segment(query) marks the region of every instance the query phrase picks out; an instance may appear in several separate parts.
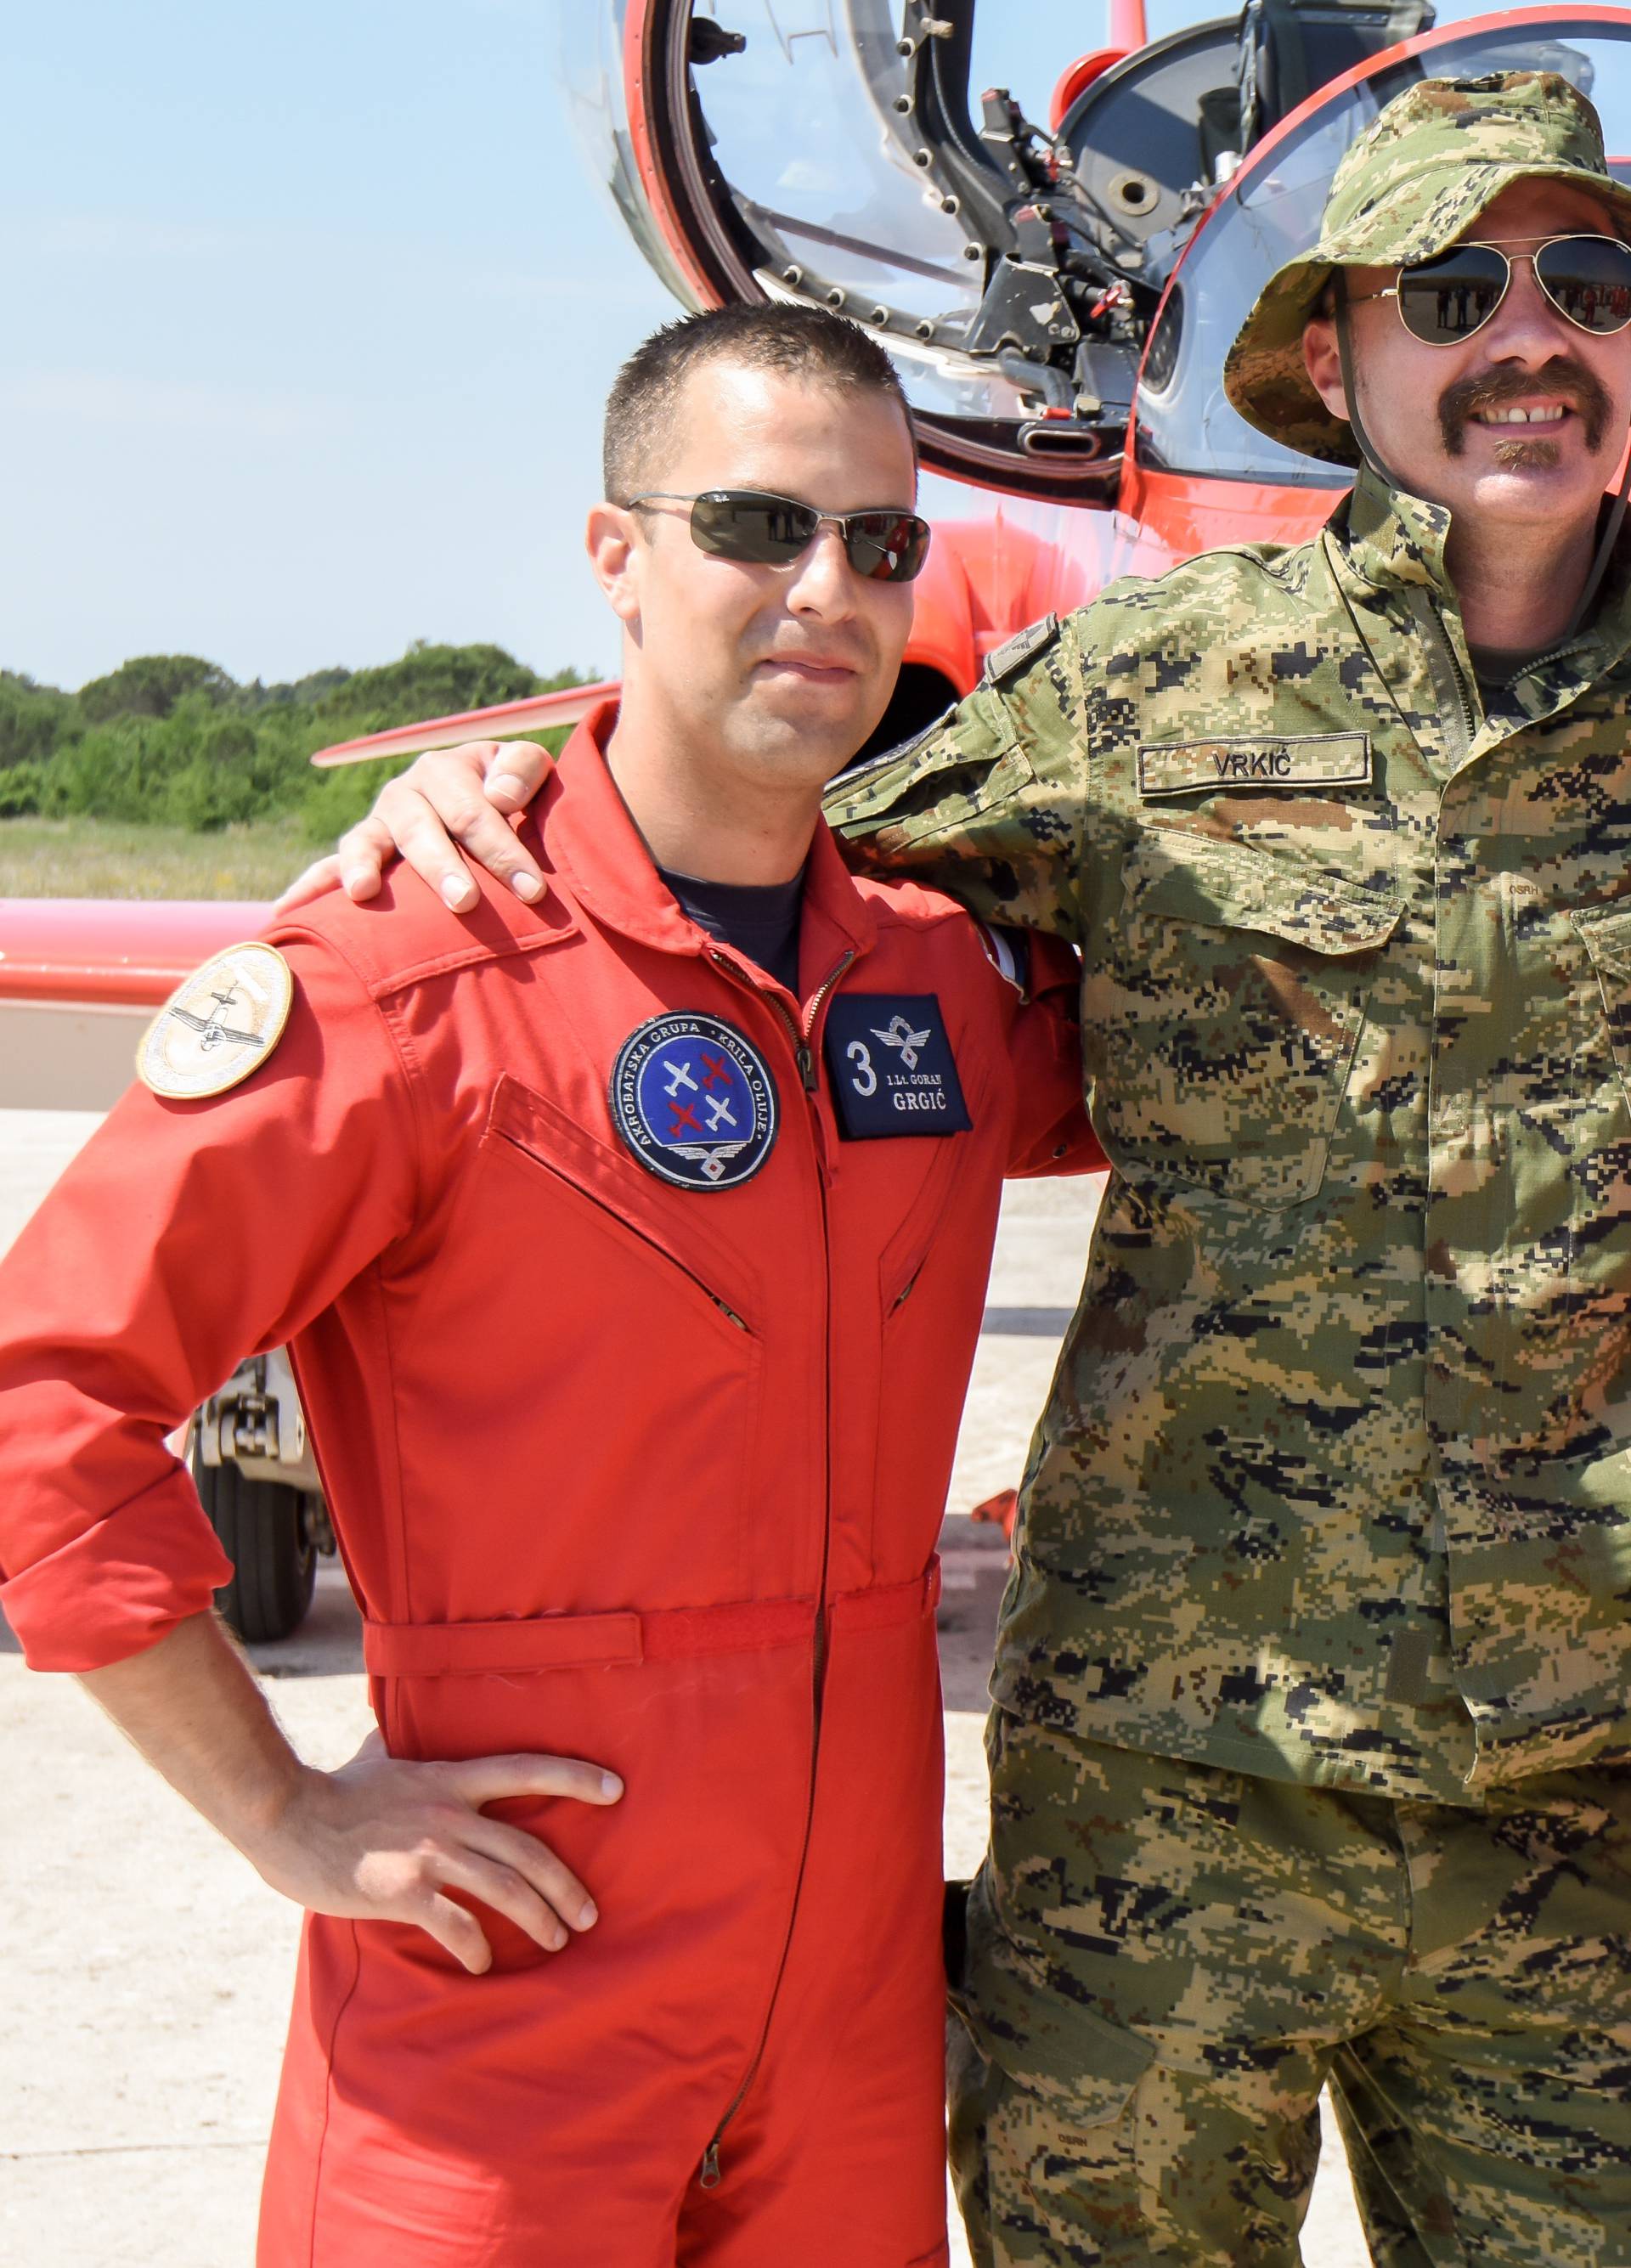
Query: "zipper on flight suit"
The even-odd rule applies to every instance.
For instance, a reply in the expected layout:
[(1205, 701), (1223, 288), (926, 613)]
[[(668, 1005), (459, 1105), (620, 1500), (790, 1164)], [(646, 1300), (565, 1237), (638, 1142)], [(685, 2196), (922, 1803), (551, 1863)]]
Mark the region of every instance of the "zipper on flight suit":
[[(827, 1658), (826, 1595), (831, 1543), (831, 1357), (832, 1297), (826, 1169), (818, 1149), (816, 1160), (823, 1261), (827, 1284), (823, 1433), (826, 1481), (822, 1554), (813, 1637), (812, 1666), (812, 1724), (808, 1792), (803, 1836), (786, 1928), (765, 2013), (747, 2070), (705, 2148), (697, 2177), (701, 2189), (715, 2189), (722, 2177), (720, 2153), (722, 2138), (744, 2102), (762, 2065), (798, 1918), (813, 1827)], [(857, 956), (848, 948), (811, 998), (801, 1023), (780, 999), (762, 988), (724, 954), (710, 949), (707, 958), (731, 981), (750, 992), (776, 1014), (788, 1032), (806, 1094), (814, 1095), (819, 1087), (811, 1036), (823, 1005)]]
[(729, 957), (715, 950), (709, 950), (708, 960), (734, 982), (750, 991), (777, 1015), (787, 1031), (802, 1085), (807, 1094), (816, 1093), (819, 1084), (810, 1036), (826, 999), (857, 956), (852, 948), (848, 948), (811, 998), (801, 1026), (783, 1000), (756, 985)]

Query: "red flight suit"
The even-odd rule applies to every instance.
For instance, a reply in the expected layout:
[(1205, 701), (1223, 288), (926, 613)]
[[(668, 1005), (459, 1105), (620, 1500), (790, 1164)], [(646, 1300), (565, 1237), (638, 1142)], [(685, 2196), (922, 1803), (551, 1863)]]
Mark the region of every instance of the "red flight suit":
[[(295, 1000), (284, 1039), (245, 1083), (208, 1101), (127, 1094), (0, 1268), (0, 1600), (36, 1667), (86, 1669), (135, 1653), (207, 1604), (230, 1572), (165, 1436), (248, 1352), (290, 1341), (337, 1538), (362, 1611), (373, 1701), (392, 1753), (431, 1759), (532, 1749), (585, 1756), (624, 1775), (627, 1793), (609, 1810), (542, 1800), (494, 1808), (545, 1837), (591, 1889), (602, 1918), (554, 1957), (487, 1912), (495, 1968), (473, 1978), (417, 1929), (308, 1916), (262, 2210), (262, 2268), (898, 2268), (944, 2260), (940, 1902), (941, 1757), (934, 1554), (1005, 1173), (1090, 1164), (1073, 1030), (1058, 1004), (1022, 1007), (965, 913), (922, 888), (852, 880), (823, 828), (808, 870), (799, 1002), (686, 919), (655, 875), (594, 744), (606, 712), (579, 731), (528, 826), (552, 891), (535, 911), (491, 884), (466, 922), (399, 867), (375, 909), (329, 896), (269, 931), (294, 970)], [(832, 1045), (856, 1120), (850, 1136), (835, 1108)]]

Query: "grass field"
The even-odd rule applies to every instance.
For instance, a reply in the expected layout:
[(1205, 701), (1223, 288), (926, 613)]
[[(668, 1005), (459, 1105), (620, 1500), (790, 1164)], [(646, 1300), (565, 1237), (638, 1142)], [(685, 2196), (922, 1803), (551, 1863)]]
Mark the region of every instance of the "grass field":
[(298, 814), (202, 833), (173, 827), (88, 820), (0, 819), (0, 897), (63, 897), (264, 900), (274, 896), (317, 854)]

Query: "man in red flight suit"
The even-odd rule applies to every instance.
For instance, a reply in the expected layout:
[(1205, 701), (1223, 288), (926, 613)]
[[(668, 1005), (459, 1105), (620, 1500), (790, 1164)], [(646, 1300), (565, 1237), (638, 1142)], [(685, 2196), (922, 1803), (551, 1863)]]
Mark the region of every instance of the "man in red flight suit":
[[(330, 893), (184, 985), (144, 1042), (145, 1075), (72, 1167), (0, 1269), (0, 1599), (34, 1665), (76, 1671), (164, 1773), (309, 1913), (261, 2219), (262, 2268), (898, 2268), (944, 2260), (939, 1916), (941, 1755), (934, 1553), (1005, 1173), (1087, 1162), (1073, 1035), (1061, 1012), (1024, 1005), (965, 914), (925, 890), (852, 880), (818, 820), (820, 790), (882, 713), (909, 624), (914, 457), (898, 387), (880, 349), (836, 318), (773, 308), (693, 319), (650, 342), (619, 382), (609, 418), (609, 497), (589, 525), (594, 568), (627, 629), (624, 702), (580, 729), (527, 828), (550, 887), (534, 909), (490, 881), (468, 922), (400, 870), (372, 912)], [(299, 1764), (210, 1612), (228, 1569), (166, 1436), (245, 1352), (290, 1341), (336, 1532), (359, 1602), (380, 1745), (331, 1775)]]

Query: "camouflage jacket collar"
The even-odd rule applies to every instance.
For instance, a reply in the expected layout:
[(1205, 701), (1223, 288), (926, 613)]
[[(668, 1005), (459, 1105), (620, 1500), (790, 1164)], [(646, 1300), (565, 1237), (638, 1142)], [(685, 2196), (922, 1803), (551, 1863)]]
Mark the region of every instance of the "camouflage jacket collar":
[(1338, 506), (1330, 523), (1333, 535), (1356, 572), (1383, 593), (1393, 589), (1425, 591), (1447, 610), (1455, 610), (1458, 603), (1444, 556), (1452, 517), (1447, 508), (1388, 486), (1368, 467), (1361, 469), (1351, 492)]
[[(1425, 601), (1435, 615), (1465, 681), (1472, 676), (1457, 593), (1444, 557), (1452, 518), (1448, 508), (1389, 487), (1365, 467), (1327, 525), (1343, 566), (1371, 587), (1387, 614), (1392, 600), (1416, 627)], [(1505, 693), (1502, 713), (1487, 718), (1472, 745), (1497, 742), (1516, 725), (1555, 714), (1620, 664), (1631, 648), (1631, 536), (1621, 541), (1587, 628), (1539, 658)]]

